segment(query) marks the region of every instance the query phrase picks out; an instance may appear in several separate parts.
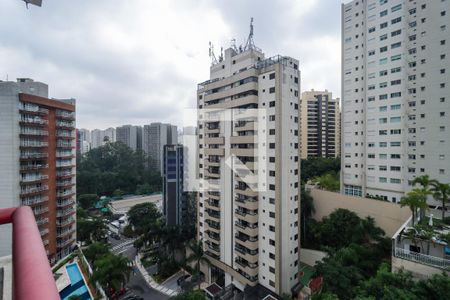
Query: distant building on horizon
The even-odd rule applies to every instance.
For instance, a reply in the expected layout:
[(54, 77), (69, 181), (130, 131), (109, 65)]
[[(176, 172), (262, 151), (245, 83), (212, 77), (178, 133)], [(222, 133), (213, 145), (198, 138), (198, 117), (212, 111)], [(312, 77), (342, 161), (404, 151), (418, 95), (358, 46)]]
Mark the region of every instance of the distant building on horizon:
[(169, 124), (163, 123), (158, 122), (143, 126), (142, 143), (142, 148), (144, 152), (148, 155), (149, 163), (150, 168), (157, 171), (161, 174), (163, 174), (163, 153), (165, 145), (173, 145), (178, 143), (178, 137), (177, 126)]
[(335, 99), (332, 98), (332, 93), (327, 90), (323, 91), (317, 91), (311, 90), (302, 93), (301, 102), (301, 141), (300, 145), (301, 149), (301, 158), (304, 159), (314, 157), (335, 158), (340, 156), (340, 119), (339, 98)]
[[(0, 133), (3, 139), (0, 148), (0, 208), (16, 207), (26, 205), (32, 208), (46, 251), (49, 260), (52, 264), (71, 253), (76, 241), (75, 199), (76, 183), (75, 173), (76, 161), (75, 99), (60, 100), (48, 98), (48, 85), (28, 78), (20, 78), (15, 82), (0, 82)], [(1, 226), (0, 231), (0, 256), (11, 254), (11, 226)]]
[(142, 127), (140, 126), (128, 125), (124, 125), (122, 126), (116, 127), (116, 141), (118, 142), (122, 142), (133, 150), (135, 151), (139, 149), (142, 149)]
[(170, 226), (175, 225), (181, 225), (186, 222), (185, 218), (187, 209), (186, 200), (186, 196), (183, 185), (184, 181), (184, 146), (179, 144), (177, 145), (164, 145), (163, 150), (163, 170), (162, 174), (163, 178), (163, 210), (166, 222), (166, 224)]

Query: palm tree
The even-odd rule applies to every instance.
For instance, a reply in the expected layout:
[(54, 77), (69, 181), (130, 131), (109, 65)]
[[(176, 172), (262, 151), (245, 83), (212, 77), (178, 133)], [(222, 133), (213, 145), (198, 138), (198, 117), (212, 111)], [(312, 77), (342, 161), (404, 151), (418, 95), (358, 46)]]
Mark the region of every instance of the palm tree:
[(440, 182), (436, 180), (432, 180), (430, 183), (431, 187), (432, 185), (431, 192), (433, 193), (433, 197), (436, 199), (441, 200), (442, 206), (442, 219), (443, 221), (445, 217), (446, 203), (448, 202), (450, 195), (450, 184), (445, 184)]
[(428, 208), (428, 206), (426, 202), (426, 196), (425, 192), (421, 189), (414, 189), (413, 191), (409, 192), (406, 196), (401, 199), (400, 203), (401, 207), (408, 206), (410, 209), (412, 213), (412, 226), (414, 226), (416, 218), (417, 209), (420, 209), (422, 211)]
[(111, 254), (109, 254), (94, 262), (94, 266), (93, 279), (98, 282), (104, 287), (108, 288), (112, 288), (116, 291), (125, 286), (129, 279), (130, 272), (133, 270), (128, 259), (122, 255), (118, 256)]
[[(211, 264), (210, 260), (206, 257), (203, 248), (203, 242), (204, 241), (201, 240), (197, 241), (193, 241), (189, 244), (189, 248), (190, 248), (192, 252), (186, 260), (188, 263), (191, 262), (195, 262), (195, 274), (198, 275), (200, 274), (200, 265), (202, 262), (207, 264), (207, 266)], [(200, 283), (199, 281), (199, 285), (200, 287)]]
[(429, 177), (429, 175), (421, 175), (423, 176), (416, 177), (412, 182), (412, 184), (413, 186), (417, 184), (421, 185), (423, 188), (427, 190), (429, 186), (431, 181)]

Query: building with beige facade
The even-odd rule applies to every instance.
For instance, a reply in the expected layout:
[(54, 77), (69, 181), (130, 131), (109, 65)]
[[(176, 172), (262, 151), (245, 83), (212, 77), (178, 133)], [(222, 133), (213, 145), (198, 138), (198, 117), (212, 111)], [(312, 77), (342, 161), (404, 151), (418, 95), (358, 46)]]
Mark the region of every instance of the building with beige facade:
[(300, 74), (298, 60), (284, 56), (265, 57), (262, 51), (249, 42), (246, 47), (232, 47), (225, 50), (224, 56), (213, 62), (210, 68), (210, 79), (198, 85), (197, 97), (198, 101), (199, 173), (200, 183), (198, 203), (198, 237), (203, 243), (205, 251), (212, 264), (207, 277), (214, 281), (214, 274), (222, 273), (225, 278), (225, 286), (233, 285), (240, 290), (259, 285), (277, 294), (290, 293), (299, 281), (300, 229), (300, 189), (299, 108)]
[(323, 91), (317, 91), (311, 90), (302, 93), (301, 102), (301, 141), (300, 145), (301, 149), (301, 158), (304, 159), (311, 157), (322, 157), (329, 158), (340, 157), (340, 119), (339, 98), (335, 99), (332, 98), (332, 93), (327, 90)]

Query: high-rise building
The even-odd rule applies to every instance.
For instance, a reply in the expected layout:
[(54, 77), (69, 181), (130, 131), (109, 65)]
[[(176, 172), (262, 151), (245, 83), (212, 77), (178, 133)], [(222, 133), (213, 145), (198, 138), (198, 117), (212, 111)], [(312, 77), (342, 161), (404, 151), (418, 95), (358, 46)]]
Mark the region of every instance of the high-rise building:
[(197, 94), (199, 114), (198, 132), (199, 136), (199, 177), (201, 181), (198, 200), (198, 238), (203, 241), (205, 251), (213, 266), (214, 274), (224, 273), (225, 285), (232, 284), (242, 291), (245, 286), (262, 286), (278, 294), (289, 293), (298, 282), (300, 245), (299, 234), (300, 185), (299, 110), (300, 73), (298, 60), (284, 56), (276, 56), (266, 59), (262, 51), (254, 46), (250, 36), (246, 47), (225, 49), (224, 57), (214, 60), (210, 70), (210, 80), (199, 84)]
[(344, 194), (363, 196), (368, 195), (382, 197), (390, 201), (398, 202), (404, 194), (412, 188), (411, 182), (415, 177), (426, 174), (442, 182), (450, 182), (450, 166), (448, 162), (450, 155), (450, 21), (450, 1), (412, 1), (395, 0), (369, 1), (355, 0), (342, 6), (342, 180), (341, 189)]
[(91, 148), (91, 132), (87, 129), (77, 129), (77, 153), (83, 154), (88, 152)]
[[(52, 263), (70, 253), (74, 245), (76, 236), (75, 213), (75, 147), (75, 100), (57, 100), (48, 98), (48, 86), (43, 83), (21, 78), (14, 82), (0, 82), (0, 130), (2, 138), (0, 146), (0, 207), (14, 207), (22, 205), (27, 205), (31, 207), (34, 213), (49, 260)], [(5, 232), (2, 225), (0, 235), (0, 256), (11, 251), (10, 232)]]
[(169, 124), (159, 123), (152, 123), (149, 125), (144, 125), (143, 129), (142, 142), (143, 151), (148, 155), (149, 161), (149, 167), (163, 174), (163, 150), (165, 145), (173, 145), (178, 143), (178, 137), (177, 126)]
[(340, 156), (340, 124), (339, 120), (340, 116), (339, 103), (339, 99), (332, 99), (332, 93), (327, 91), (311, 91), (302, 92), (301, 103), (301, 156), (303, 160), (309, 157), (319, 157), (332, 158)]
[(138, 126), (130, 125), (122, 125), (124, 126), (117, 127), (116, 130), (116, 140), (117, 142), (121, 142), (128, 146), (129, 147), (134, 150), (142, 149), (142, 127)]
[(168, 225), (180, 225), (186, 222), (186, 196), (184, 192), (183, 181), (184, 183), (184, 156), (183, 145), (164, 145), (163, 152), (163, 210), (167, 226)]
[(90, 139), (91, 145), (91, 149), (94, 149), (99, 147), (105, 145), (106, 142), (110, 142), (112, 143), (116, 142), (116, 129), (114, 128), (108, 128), (104, 130), (99, 129), (95, 129), (91, 131), (91, 141)]

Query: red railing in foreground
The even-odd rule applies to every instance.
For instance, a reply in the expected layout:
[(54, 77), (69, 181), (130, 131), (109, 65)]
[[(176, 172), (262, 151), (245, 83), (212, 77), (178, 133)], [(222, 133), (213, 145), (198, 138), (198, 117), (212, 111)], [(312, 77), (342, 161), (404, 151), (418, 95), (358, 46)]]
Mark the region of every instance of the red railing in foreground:
[(41, 299), (55, 300), (60, 299), (56, 285), (39, 231), (31, 208), (26, 206), (15, 208), (0, 209), (0, 224), (13, 223), (13, 252), (12, 256), (13, 266), (13, 289), (12, 293), (15, 300)]

